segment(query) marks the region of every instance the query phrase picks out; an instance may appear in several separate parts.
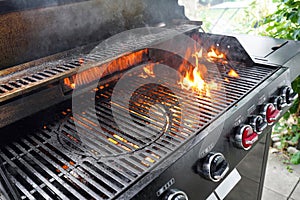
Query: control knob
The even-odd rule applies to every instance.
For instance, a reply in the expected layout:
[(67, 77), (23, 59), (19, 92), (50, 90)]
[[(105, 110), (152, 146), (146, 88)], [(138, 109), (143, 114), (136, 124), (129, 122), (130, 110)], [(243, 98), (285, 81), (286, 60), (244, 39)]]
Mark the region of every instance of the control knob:
[(256, 115), (251, 117), (250, 118), (249, 123), (253, 129), (254, 132), (258, 134), (261, 134), (263, 130), (267, 127), (268, 124), (267, 123), (263, 118), (261, 115)]
[(273, 103), (268, 103), (264, 105), (261, 114), (267, 122), (269, 126), (270, 125), (271, 125), (279, 118), (280, 114), (280, 110), (277, 109)]
[(200, 160), (198, 164), (197, 165), (197, 172), (205, 178), (214, 182), (218, 182), (219, 181), (226, 175), (229, 170), (229, 165), (224, 156), (222, 155), (224, 154), (214, 152), (210, 152), (210, 153)]
[(164, 199), (165, 200), (188, 200), (188, 197), (185, 192), (182, 191), (177, 189), (172, 189), (168, 191)]
[(275, 96), (277, 97), (273, 97), (271, 100), (271, 104), (272, 102), (277, 110), (282, 110), (284, 106), (285, 108), (286, 104), (283, 98), (281, 97), (283, 96)]
[(284, 103), (286, 103), (287, 106), (291, 104), (294, 100), (298, 98), (298, 93), (295, 93), (291, 87), (289, 86), (284, 86), (281, 88), (280, 95), (282, 96)]
[(258, 134), (252, 130), (254, 129), (249, 125), (241, 125), (238, 129), (234, 139), (235, 141), (235, 145), (239, 148), (241, 148), (245, 150), (249, 150), (252, 146), (258, 139)]

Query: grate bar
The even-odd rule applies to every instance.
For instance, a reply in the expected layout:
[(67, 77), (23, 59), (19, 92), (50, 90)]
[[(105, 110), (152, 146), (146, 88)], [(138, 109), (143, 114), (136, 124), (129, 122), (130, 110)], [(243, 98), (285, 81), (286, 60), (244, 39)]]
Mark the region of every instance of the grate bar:
[[(12, 167), (13, 167), (15, 171), (16, 170), (21, 177), (25, 180), (35, 189), (46, 199), (51, 199), (51, 197), (42, 190), (33, 180), (26, 175), (26, 173), (25, 173), (15, 164), (9, 159), (1, 152), (0, 153), (1, 157)], [(5, 147), (13, 154), (15, 153), (11, 152), (11, 149), (8, 149), (8, 147)], [(21, 189), (20, 187), (19, 189)]]
[[(204, 107), (206, 103), (207, 106), (210, 106), (204, 101), (199, 100), (201, 101), (197, 104), (196, 105), (195, 100), (193, 101), (187, 97), (184, 99), (183, 97), (179, 96), (177, 97), (183, 100), (183, 104), (189, 113), (194, 114), (195, 114), (196, 117), (193, 119), (196, 119), (197, 123), (199, 123), (201, 124), (199, 125), (205, 125), (200, 123), (202, 122), (201, 121), (199, 122), (199, 116), (197, 119), (197, 111), (201, 114), (199, 115), (205, 116), (209, 118), (211, 118), (218, 112), (211, 112), (211, 110)], [(205, 103), (204, 106), (200, 106), (202, 102), (204, 102)], [(183, 128), (187, 128), (190, 129), (190, 127), (183, 126)], [(195, 129), (193, 129), (189, 131), (195, 131)], [(187, 103), (187, 99), (189, 100)], [(193, 118), (193, 116), (190, 117)], [(198, 125), (197, 128), (199, 127)], [(185, 94), (184, 92), (183, 94)], [(200, 102), (200, 105), (199, 104)], [(200, 110), (199, 108), (200, 107)]]
[(116, 191), (112, 192), (107, 190), (106, 188), (99, 184), (92, 178), (82, 171), (82, 166), (78, 167), (76, 170), (72, 171), (75, 172), (81, 177), (85, 179), (88, 183), (92, 185), (98, 190), (101, 192), (103, 192), (107, 197), (104, 199), (112, 198), (116, 193)]
[[(122, 115), (123, 112), (127, 112), (121, 109), (119, 111), (118, 109), (118, 114)], [(190, 135), (190, 133), (186, 133), (184, 134)], [(188, 127), (182, 126), (185, 128), (190, 128)], [(177, 134), (175, 133), (174, 133), (171, 131), (172, 134)], [(179, 132), (179, 134), (180, 134), (180, 133)]]
[[(107, 149), (107, 151), (111, 152), (115, 154), (118, 154), (122, 152), (121, 150), (116, 147), (110, 145), (108, 141), (109, 140), (104, 140), (104, 138), (102, 137), (97, 137), (97, 139), (100, 138), (101, 142), (100, 140), (101, 143), (97, 145), (95, 142), (95, 140), (94, 141), (91, 139), (95, 139), (95, 138), (94, 134), (91, 131), (91, 130), (85, 128), (82, 124), (78, 123), (77, 126), (78, 130), (82, 132), (80, 133), (85, 133), (83, 134), (81, 134), (80, 137), (84, 138), (85, 141), (88, 142), (89, 146), (93, 149), (97, 149), (102, 146)], [(94, 136), (91, 138), (86, 135), (86, 134), (89, 134), (89, 136)]]
[[(130, 140), (132, 139), (127, 138), (125, 133), (121, 132), (118, 132), (118, 130), (108, 127), (110, 126), (105, 125), (105, 122), (103, 121), (102, 120), (101, 127), (107, 129), (102, 131), (101, 131), (106, 137), (115, 139), (116, 140), (118, 139), (113, 136), (116, 135), (122, 135), (122, 138), (126, 139), (128, 142), (134, 145), (137, 145), (137, 142), (139, 145), (143, 145), (142, 143), (135, 141)], [(131, 150), (129, 151), (135, 150), (135, 148), (127, 143), (126, 143), (119, 139), (118, 142), (120, 144), (129, 149)], [(85, 117), (86, 118), (92, 120), (87, 114)], [(97, 130), (95, 130), (95, 134), (97, 134)], [(111, 131), (111, 135), (109, 135), (109, 131), (110, 133)], [(86, 113), (89, 114), (89, 112)], [(106, 135), (107, 133), (108, 135)]]
[[(172, 90), (173, 90), (184, 96), (175, 96), (179, 99), (181, 99), (183, 104), (187, 110), (192, 112), (198, 109), (201, 107), (201, 109), (197, 111), (206, 112), (208, 112), (210, 116), (214, 114), (219, 112), (221, 110), (221, 106), (219, 111), (212, 112), (212, 110), (207, 110), (209, 109), (204, 110), (202, 110), (206, 108), (204, 106), (209, 106), (210, 109), (212, 104), (210, 100), (206, 98), (201, 99), (197, 98), (194, 97), (196, 96), (191, 96), (191, 95), (184, 92), (182, 92), (177, 88), (172, 88)], [(161, 90), (161, 93), (165, 94), (169, 94), (167, 93)], [(168, 98), (169, 101), (171, 101), (173, 100)], [(172, 101), (175, 103), (177, 102)], [(172, 96), (174, 96), (173, 94)], [(201, 106), (202, 104), (203, 106)], [(196, 101), (198, 102), (195, 102)], [(194, 106), (191, 106), (192, 105)]]
[[(173, 85), (169, 85), (168, 82), (168, 80), (164, 80), (164, 84), (166, 84), (171, 90), (176, 92), (176, 94), (181, 94), (175, 97), (185, 100), (182, 102), (188, 101), (188, 104), (192, 104), (196, 106), (194, 107), (197, 107), (202, 104), (205, 105), (209, 106), (210, 109), (212, 109), (212, 106), (216, 106), (216, 108), (215, 112), (217, 113), (220, 111), (217, 109), (221, 109), (222, 111), (222, 107), (219, 107), (219, 106), (212, 103), (210, 99), (203, 97), (199, 98), (194, 96), (198, 94), (193, 93), (192, 95), (190, 94), (178, 87), (174, 87)], [(211, 91), (216, 95), (215, 99), (219, 102), (219, 101), (223, 103), (222, 99), (220, 98), (225, 95), (223, 94), (214, 90)], [(139, 85), (141, 83), (139, 82), (130, 82), (130, 84), (135, 84)], [(233, 100), (237, 100), (239, 98), (237, 98)], [(164, 91), (161, 92), (165, 93)], [(224, 103), (226, 102), (225, 100)]]
[[(34, 151), (39, 154), (44, 156), (43, 157), (43, 158), (54, 167), (60, 171), (65, 177), (69, 179), (74, 183), (80, 187), (88, 193), (86, 194), (89, 194), (95, 198), (101, 198), (96, 193), (88, 188), (81, 182), (71, 174), (68, 173), (70, 172), (66, 170), (62, 167), (51, 160), (50, 159), (43, 151), (38, 151), (38, 150), (34, 148)], [(38, 141), (37, 141), (39, 145), (41, 145), (43, 144)]]
[[(78, 197), (82, 199), (85, 198), (78, 193), (78, 192), (68, 185), (54, 173), (51, 171), (43, 164), (29, 153), (27, 154), (25, 154), (29, 157), (37, 164), (47, 173), (54, 179), (59, 183), (73, 194), (75, 194), (77, 198)], [(63, 199), (70, 199), (64, 195), (59, 191), (57, 193), (57, 188), (56, 190), (55, 186), (49, 184), (51, 183), (47, 182), (46, 181), (46, 185), (52, 189), (53, 188), (55, 188), (55, 190), (52, 190), (58, 194)], [(17, 144), (15, 144), (16, 146), (24, 152), (26, 152), (26, 150), (19, 145)], [(25, 140), (22, 141), (28, 145), (30, 145), (30, 143)]]
[[(71, 179), (74, 183), (82, 187), (86, 188), (86, 186), (84, 185), (75, 178), (73, 178), (73, 175), (69, 176), (67, 176), (68, 174), (69, 173), (77, 169), (68, 163), (70, 162), (61, 160), (60, 159), (61, 163), (62, 163), (67, 166), (67, 169), (65, 169), (51, 160), (49, 158), (43, 151), (40, 151), (33, 147), (29, 142), (25, 140), (26, 144), (30, 146), (37, 153), (39, 153), (45, 155), (41, 158), (43, 158), (50, 164), (58, 170), (65, 176), (66, 176)], [(55, 155), (56, 158), (59, 157), (56, 153), (51, 150), (45, 145), (39, 141), (32, 137), (31, 137), (37, 144), (48, 152), (52, 154), (50, 155)], [(91, 191), (90, 189), (86, 189), (86, 191), (89, 195)], [(82, 197), (82, 199), (86, 199), (80, 194), (77, 195), (77, 197)], [(63, 187), (71, 187), (65, 183), (64, 183)], [(93, 193), (91, 194), (95, 197), (99, 196), (97, 194)], [(75, 192), (72, 194), (77, 194), (77, 192)], [(69, 190), (73, 190), (72, 188)]]
[[(134, 127), (135, 124), (132, 123), (132, 121), (129, 121), (122, 118), (118, 119), (125, 124), (122, 124), (127, 127), (125, 127), (128, 131), (132, 132), (130, 131), (136, 132), (134, 133), (138, 135), (136, 136), (142, 137), (149, 142), (149, 138), (148, 140), (149, 134), (153, 137), (154, 135), (155, 137), (156, 132), (150, 128), (146, 127), (143, 130), (139, 127)], [(96, 114), (100, 117), (104, 117), (105, 114), (107, 117), (111, 117), (111, 113), (108, 110), (101, 106), (96, 106)], [(123, 116), (122, 113), (119, 112), (118, 114)], [(136, 129), (137, 131), (133, 130)]]
[[(101, 122), (101, 127), (103, 123), (105, 123), (104, 127), (108, 130), (113, 132), (118, 135), (118, 131), (116, 125), (113, 121), (113, 116), (105, 109), (101, 109), (101, 111), (100, 113), (97, 109), (96, 112), (99, 118), (100, 117), (101, 117), (101, 119), (105, 118), (105, 122), (103, 119)], [(130, 120), (122, 120), (124, 123), (126, 130), (130, 132), (128, 133), (133, 133), (138, 136), (143, 136), (136, 131), (143, 131), (138, 127), (134, 128), (129, 126), (126, 126), (126, 124), (130, 124), (133, 125)], [(142, 145), (146, 144), (146, 143), (136, 138), (128, 137), (130, 136), (125, 133), (122, 133), (122, 138), (123, 138), (132, 143), (139, 143), (137, 144)], [(90, 108), (87, 112), (88, 117), (94, 122), (97, 122), (97, 119), (91, 118), (92, 117)], [(152, 135), (151, 136), (153, 137), (155, 134), (155, 132), (149, 132), (148, 129), (146, 130), (142, 130)], [(113, 129), (107, 126), (110, 126), (114, 128), (115, 129)], [(144, 137), (148, 135), (143, 135)]]
[[(35, 177), (39, 179), (49, 188), (57, 195), (58, 195), (60, 199), (70, 199), (62, 193), (55, 187), (41, 174), (35, 169), (27, 162), (21, 157), (20, 156), (19, 160), (26, 168), (30, 170)], [(33, 157), (32, 158), (31, 156), (32, 160), (30, 160), (36, 164), (38, 164), (37, 160)], [(15, 143), (13, 144), (21, 150), (22, 150), (19, 144)], [(17, 152), (16, 154), (13, 150), (9, 150), (16, 156), (17, 156)], [(30, 157), (29, 154), (27, 154), (25, 155)]]
[[(115, 104), (113, 105), (117, 105), (119, 107), (115, 107), (119, 110), (118, 111), (122, 112), (126, 112), (126, 108), (123, 107), (125, 106), (120, 105), (123, 103), (121, 102), (115, 101), (117, 102), (111, 102)], [(144, 118), (149, 119), (150, 122), (159, 127), (160, 126), (162, 126), (162, 124), (158, 123), (154, 120), (150, 118), (146, 118), (146, 117)], [(146, 111), (148, 111), (143, 108), (139, 108), (142, 110)], [(186, 127), (183, 125), (184, 128), (188, 128), (190, 127)]]
[(23, 199), (27, 197), (29, 200), (33, 200), (37, 199), (33, 196), (32, 195), (14, 176), (12, 176), (10, 177), (13, 183), (15, 183), (15, 184), (17, 187), (26, 197), (22, 196), (22, 200)]
[[(38, 144), (38, 148), (40, 147), (42, 148), (51, 154), (51, 156), (52, 156), (60, 162), (67, 166), (69, 170), (74, 168), (72, 164), (69, 163), (72, 162), (73, 164), (73, 161), (68, 161), (63, 158), (55, 152), (52, 150), (46, 145), (47, 143), (44, 144), (32, 136), (30, 136), (28, 137), (37, 144)], [(24, 139), (22, 139), (22, 141), (33, 149), (35, 149), (35, 148), (28, 140)]]
[[(110, 176), (109, 175), (110, 179), (106, 178), (107, 177), (102, 176), (91, 168), (89, 167), (85, 164), (84, 163), (81, 167), (86, 171), (87, 171), (97, 178), (102, 181), (107, 185), (112, 188), (112, 189), (116, 191), (120, 191), (120, 187), (121, 188), (125, 186), (122, 184), (120, 184), (120, 182), (123, 182), (125, 185), (126, 183), (120, 179), (119, 179), (115, 176)], [(114, 184), (113, 185), (112, 180), (117, 180), (115, 179), (119, 180), (117, 182), (119, 183), (118, 186), (116, 185), (118, 184)]]

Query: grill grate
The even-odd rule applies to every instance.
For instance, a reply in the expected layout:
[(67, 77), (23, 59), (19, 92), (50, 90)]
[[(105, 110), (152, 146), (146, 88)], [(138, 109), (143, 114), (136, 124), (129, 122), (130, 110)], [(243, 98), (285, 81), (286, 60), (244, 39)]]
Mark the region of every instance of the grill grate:
[[(257, 66), (245, 67), (237, 69), (241, 79), (235, 79), (225, 76), (229, 79), (230, 83), (220, 78), (215, 80), (223, 84), (222, 90), (211, 90), (214, 100), (208, 97), (200, 97), (192, 93), (182, 90), (178, 86), (170, 85), (170, 80), (162, 80), (166, 86), (154, 84), (147, 84), (135, 91), (131, 102), (129, 112), (135, 121), (128, 121), (125, 115), (129, 110), (122, 103), (120, 98), (111, 99), (114, 83), (106, 87), (98, 86), (96, 96), (97, 100), (95, 106), (97, 118), (93, 117), (91, 108), (86, 108), (82, 113), (75, 117), (70, 109), (62, 112), (62, 119), (20, 139), (1, 148), (0, 155), (4, 161), (4, 165), (10, 174), (23, 199), (111, 199), (123, 191), (159, 163), (206, 126), (273, 73), (276, 69)], [(112, 104), (117, 110), (125, 131), (120, 131), (113, 120), (111, 108)], [(143, 79), (132, 79), (128, 84), (135, 86), (141, 84)], [(186, 118), (182, 118), (181, 113), (183, 105), (190, 115)], [(75, 129), (74, 118), (79, 121), (76, 126), (83, 134), (77, 135)], [(100, 122), (102, 129), (97, 129), (96, 123)], [(153, 112), (149, 112), (149, 108), (155, 104)], [(170, 123), (167, 127), (163, 125), (164, 120)], [(151, 126), (136, 126), (138, 125), (151, 123)], [(182, 119), (184, 123), (178, 123)]]

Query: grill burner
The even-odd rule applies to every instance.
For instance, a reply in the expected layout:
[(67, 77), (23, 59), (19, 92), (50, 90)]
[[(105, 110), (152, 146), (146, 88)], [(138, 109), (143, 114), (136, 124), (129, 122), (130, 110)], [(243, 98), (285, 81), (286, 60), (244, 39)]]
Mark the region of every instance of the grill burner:
[[(240, 77), (239, 79), (231, 78), (225, 73), (216, 81), (222, 85), (222, 89), (209, 91), (214, 95), (214, 100), (210, 97), (200, 97), (196, 94), (181, 89), (179, 85), (171, 84), (172, 80), (162, 80), (157, 84), (147, 84), (140, 87), (133, 94), (129, 104), (129, 109), (121, 102), (123, 94), (119, 94), (119, 98), (111, 99), (112, 93), (117, 80), (97, 87), (95, 108), (97, 118), (93, 117), (91, 107), (84, 110), (77, 116), (72, 116), (71, 109), (63, 110), (58, 120), (54, 123), (47, 125), (42, 129), (34, 131), (30, 134), (1, 148), (0, 156), (4, 160), (4, 164), (16, 185), (23, 199), (45, 198), (64, 199), (112, 199), (122, 192), (173, 153), (178, 148), (191, 139), (215, 119), (223, 113), (264, 80), (274, 73), (277, 69), (258, 66), (244, 67), (236, 69)], [(112, 106), (117, 109), (125, 131), (119, 129), (112, 115)], [(136, 74), (136, 78), (127, 83), (133, 87), (142, 84), (144, 79)], [(183, 116), (180, 108), (185, 108), (189, 116)], [(128, 111), (133, 120), (125, 118)], [(75, 126), (74, 120), (78, 120)], [(97, 126), (99, 122), (101, 129)]]

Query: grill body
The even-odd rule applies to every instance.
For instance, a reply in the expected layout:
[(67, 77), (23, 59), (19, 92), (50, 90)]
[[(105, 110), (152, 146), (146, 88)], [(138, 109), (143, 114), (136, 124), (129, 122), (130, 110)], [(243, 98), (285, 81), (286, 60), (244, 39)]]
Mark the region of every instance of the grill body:
[[(94, 1), (58, 1), (55, 5), (48, 1), (28, 4), (15, 3), (15, 7), (8, 3), (0, 18), (3, 39), (0, 48), (5, 49), (1, 63), (0, 108), (1, 146), (0, 150), (1, 168), (14, 185), (21, 199), (167, 199), (172, 197), (168, 194), (176, 189), (185, 192), (189, 199), (233, 199), (248, 193), (244, 199), (260, 199), (271, 125), (258, 136), (258, 140), (249, 151), (237, 148), (234, 140), (236, 132), (242, 124), (249, 124), (248, 117), (260, 114), (263, 106), (275, 96), (280, 96), (280, 88), (291, 85), (291, 81), (300, 73), (297, 65), (300, 49), (297, 42), (239, 36), (237, 37), (199, 33), (199, 22), (188, 21), (176, 1), (131, 1), (118, 2)], [(230, 63), (208, 63), (207, 78), (220, 85), (218, 89), (210, 89), (209, 94), (201, 95), (181, 88), (175, 75), (170, 77), (166, 74), (180, 71), (182, 60), (187, 49), (181, 47), (189, 43), (182, 35), (190, 37), (197, 35), (196, 43), (205, 50), (213, 46), (226, 53)], [(222, 182), (213, 182), (202, 177), (199, 172), (199, 163), (210, 152), (221, 152), (229, 163), (229, 171)], [(132, 32), (129, 37), (115, 43), (109, 41), (99, 48), (97, 42), (117, 33), (134, 28), (158, 24), (166, 23), (166, 29), (152, 29), (148, 27), (148, 32)], [(93, 75), (88, 77), (89, 82), (73, 90), (72, 83), (75, 74), (82, 72), (76, 83), (87, 81), (84, 73), (85, 67), (89, 67)], [(227, 66), (235, 68), (241, 78), (236, 79), (227, 75)], [(253, 51), (251, 44), (265, 42), (266, 51)], [(18, 21), (11, 30), (13, 34), (8, 37), (9, 20)], [(153, 66), (153, 74), (141, 74), (145, 68)], [(128, 99), (125, 98), (130, 88), (136, 88)], [(125, 86), (118, 88), (118, 81), (126, 80)], [(95, 74), (102, 72), (105, 77), (98, 82), (99, 77)], [(281, 111), (280, 117), (288, 110), (288, 106)], [(109, 71), (100, 71), (103, 66), (108, 67)], [(165, 70), (164, 65), (171, 66), (172, 70)], [(195, 64), (192, 59), (185, 64)], [(49, 23), (43, 24), (47, 19), (51, 19)], [(54, 32), (48, 30), (57, 27)], [(291, 49), (287, 55), (285, 49)], [(112, 68), (116, 65), (121, 68)], [(68, 24), (66, 30), (64, 24)]]

